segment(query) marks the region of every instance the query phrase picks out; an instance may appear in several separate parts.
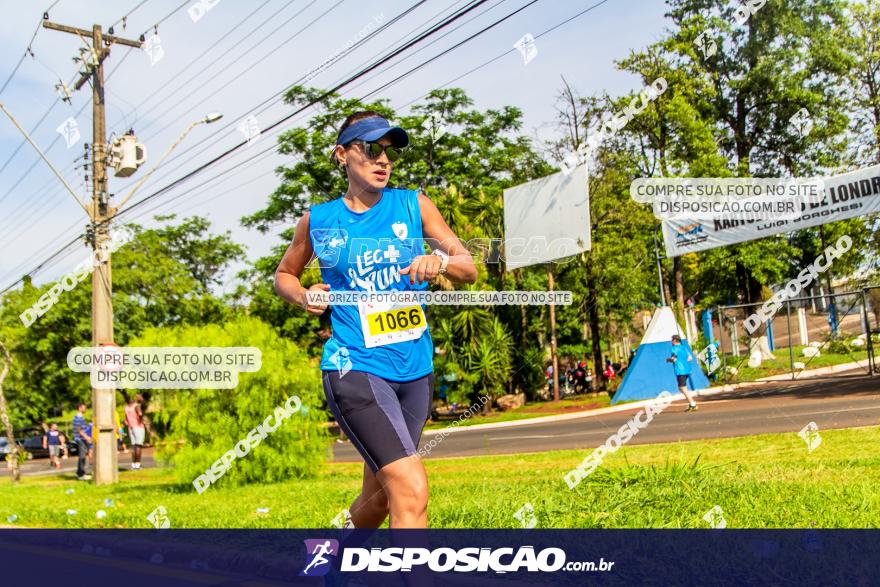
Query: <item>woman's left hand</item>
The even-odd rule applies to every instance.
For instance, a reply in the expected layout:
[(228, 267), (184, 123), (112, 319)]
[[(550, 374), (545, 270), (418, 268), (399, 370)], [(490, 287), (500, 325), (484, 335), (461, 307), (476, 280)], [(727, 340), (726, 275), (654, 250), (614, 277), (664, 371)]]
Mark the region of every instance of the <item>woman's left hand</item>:
[(409, 275), (411, 284), (417, 282), (432, 281), (438, 276), (442, 260), (439, 256), (431, 254), (432, 255), (424, 255), (416, 256), (410, 265), (400, 270), (400, 275)]

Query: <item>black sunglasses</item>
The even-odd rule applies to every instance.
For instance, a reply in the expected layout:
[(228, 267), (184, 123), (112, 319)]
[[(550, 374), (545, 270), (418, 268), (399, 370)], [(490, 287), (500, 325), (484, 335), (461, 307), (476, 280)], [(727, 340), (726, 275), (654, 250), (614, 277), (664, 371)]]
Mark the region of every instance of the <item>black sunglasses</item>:
[(386, 146), (379, 143), (360, 140), (355, 140), (348, 144), (361, 144), (365, 155), (370, 159), (376, 159), (384, 152), (390, 162), (393, 162), (400, 158), (403, 153), (403, 149), (395, 146)]

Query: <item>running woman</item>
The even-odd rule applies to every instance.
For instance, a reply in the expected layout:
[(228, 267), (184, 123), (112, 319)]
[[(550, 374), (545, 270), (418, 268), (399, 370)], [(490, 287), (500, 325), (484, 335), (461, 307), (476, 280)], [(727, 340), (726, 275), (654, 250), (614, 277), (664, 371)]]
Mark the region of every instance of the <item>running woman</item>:
[[(283, 299), (319, 316), (328, 306), (306, 297), (307, 292), (345, 291), (374, 292), (424, 290), (440, 273), (456, 283), (473, 283), (478, 276), (471, 257), (428, 197), (417, 190), (387, 188), (393, 166), (409, 142), (407, 133), (375, 112), (362, 110), (347, 117), (340, 129), (332, 157), (347, 175), (348, 189), (343, 196), (313, 207), (299, 220), (293, 240), (275, 273), (275, 290)], [(394, 306), (362, 302), (358, 305), (335, 305), (330, 314), (333, 335), (325, 342), (321, 364), (325, 396), (336, 421), (365, 460), (362, 490), (349, 509), (355, 528), (378, 528), (389, 515), (391, 528), (427, 528), (428, 481), (417, 447), (430, 412), (433, 393), (433, 347), (422, 304), (405, 304)], [(299, 279), (312, 257), (317, 255), (323, 282), (304, 289)], [(424, 240), (433, 248), (432, 254), (425, 254)]]
[(679, 390), (687, 398), (688, 402), (687, 412), (689, 412), (697, 410), (697, 405), (688, 391), (687, 385), (691, 372), (691, 366), (690, 364), (693, 360), (691, 353), (687, 351), (681, 343), (681, 337), (678, 335), (673, 335), (671, 340), (672, 344), (672, 354), (666, 361), (673, 363), (675, 373)]

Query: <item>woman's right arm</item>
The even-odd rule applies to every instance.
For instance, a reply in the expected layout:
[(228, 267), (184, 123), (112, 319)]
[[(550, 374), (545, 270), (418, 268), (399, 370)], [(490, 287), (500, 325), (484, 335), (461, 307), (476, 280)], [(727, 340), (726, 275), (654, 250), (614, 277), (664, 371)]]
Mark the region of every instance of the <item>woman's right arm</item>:
[(304, 308), (309, 314), (321, 315), (328, 305), (312, 301), (306, 302), (306, 291), (329, 291), (330, 287), (328, 284), (316, 284), (307, 289), (301, 285), (300, 278), (303, 271), (312, 258), (314, 253), (309, 234), (309, 214), (307, 211), (297, 225), (292, 242), (286, 251), (275, 273), (274, 288), (277, 294), (286, 301)]

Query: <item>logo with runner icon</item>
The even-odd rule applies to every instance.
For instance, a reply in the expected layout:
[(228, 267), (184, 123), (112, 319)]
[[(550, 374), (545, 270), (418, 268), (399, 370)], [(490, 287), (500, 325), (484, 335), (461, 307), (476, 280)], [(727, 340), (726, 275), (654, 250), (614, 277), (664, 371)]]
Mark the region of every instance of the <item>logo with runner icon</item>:
[(330, 571), (331, 565), (331, 559), (328, 557), (336, 557), (338, 553), (339, 545), (337, 540), (333, 539), (304, 539), (307, 553), (307, 562), (305, 567), (298, 576), (321, 576), (325, 575)]

